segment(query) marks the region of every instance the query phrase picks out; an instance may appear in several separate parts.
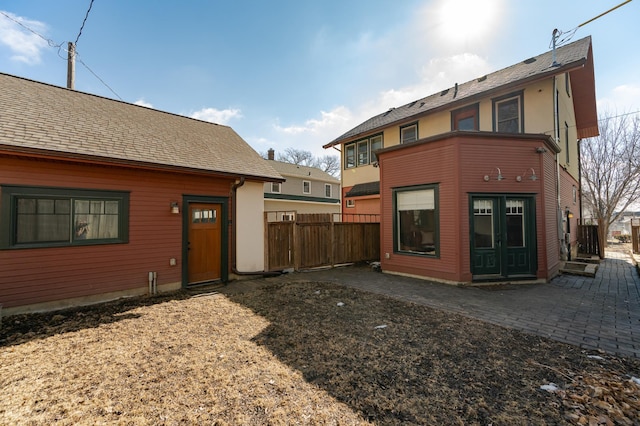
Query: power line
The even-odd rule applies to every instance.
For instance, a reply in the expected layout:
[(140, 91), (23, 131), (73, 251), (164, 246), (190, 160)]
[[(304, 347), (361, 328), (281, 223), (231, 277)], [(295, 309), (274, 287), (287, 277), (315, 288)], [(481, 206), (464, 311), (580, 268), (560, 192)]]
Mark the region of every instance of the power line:
[(62, 43), (58, 44), (57, 44), (52, 40), (45, 37), (31, 28), (25, 25), (21, 22), (19, 20), (15, 19), (3, 11), (0, 11), (0, 14), (4, 15), (6, 18), (12, 21), (28, 31), (46, 41), (49, 46), (52, 47), (58, 48), (62, 46)]
[(87, 11), (85, 16), (78, 34), (76, 40), (74, 44), (77, 46), (78, 41), (81, 35), (86, 22), (92, 7), (94, 0), (91, 0)]
[[(594, 17), (580, 24), (574, 28), (570, 30), (565, 32), (560, 30), (555, 30), (551, 40), (549, 48), (551, 48), (553, 44), (555, 37), (555, 47), (559, 47), (569, 42), (574, 36), (578, 29), (592, 22), (613, 11), (631, 2), (633, 0), (625, 0), (625, 1)], [(564, 38), (560, 39), (564, 34)]]
[[(62, 47), (64, 43), (57, 43), (39, 33), (3, 11), (0, 11), (1, 14), (21, 27), (46, 41), (49, 46), (58, 49), (57, 53), (60, 58), (65, 61), (69, 59), (60, 54), (61, 51), (68, 53), (68, 51)], [(80, 58), (79, 52), (76, 51), (75, 54), (78, 61), (98, 80), (120, 100), (123, 101), (123, 99), (99, 76)], [(89, 7), (76, 40), (76, 44), (82, 33), (83, 28), (93, 4), (93, 0), (91, 0)]]
[(79, 58), (78, 57), (78, 62), (79, 62), (92, 74), (119, 99), (119, 100), (124, 101), (109, 85), (105, 82), (90, 68)]

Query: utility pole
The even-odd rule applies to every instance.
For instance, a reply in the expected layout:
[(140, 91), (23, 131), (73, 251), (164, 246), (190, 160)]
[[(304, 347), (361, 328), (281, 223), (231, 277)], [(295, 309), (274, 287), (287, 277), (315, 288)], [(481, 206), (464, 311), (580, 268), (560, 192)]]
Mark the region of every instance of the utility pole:
[(75, 86), (75, 44), (72, 42), (68, 42), (68, 63), (67, 84), (67, 88), (73, 90), (74, 90)]

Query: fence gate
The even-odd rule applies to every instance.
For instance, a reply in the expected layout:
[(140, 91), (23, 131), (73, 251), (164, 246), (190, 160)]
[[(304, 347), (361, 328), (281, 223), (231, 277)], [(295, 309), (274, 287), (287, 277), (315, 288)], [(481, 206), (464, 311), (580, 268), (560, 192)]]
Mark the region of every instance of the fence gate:
[(579, 253), (589, 255), (596, 255), (602, 258), (601, 253), (602, 252), (600, 244), (600, 240), (598, 234), (598, 225), (581, 225), (579, 224), (577, 228), (577, 237), (579, 245)]
[(640, 254), (640, 219), (635, 219), (635, 218), (631, 220), (632, 236), (632, 245), (633, 253), (638, 254)]

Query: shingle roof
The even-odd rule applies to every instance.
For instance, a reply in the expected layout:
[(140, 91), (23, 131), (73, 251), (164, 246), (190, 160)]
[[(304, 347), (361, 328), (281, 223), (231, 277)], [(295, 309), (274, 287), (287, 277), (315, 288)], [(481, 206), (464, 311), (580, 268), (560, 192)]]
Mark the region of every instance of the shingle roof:
[(458, 104), (461, 106), (489, 93), (532, 80), (563, 73), (585, 63), (589, 54), (591, 43), (591, 37), (587, 37), (556, 49), (556, 61), (560, 66), (551, 66), (553, 62), (551, 51), (523, 61), (506, 68), (456, 86), (396, 108), (392, 108), (385, 112), (371, 118), (340, 136), (323, 147), (327, 148), (336, 145), (348, 139), (386, 127), (395, 122), (400, 122), (431, 113), (443, 108), (451, 108)]
[(340, 183), (340, 180), (323, 171), (320, 168), (299, 165), (273, 160), (265, 160), (279, 173), (284, 176), (292, 176), (327, 182), (334, 183)]
[(0, 73), (0, 147), (9, 150), (44, 150), (53, 155), (98, 158), (151, 165), (158, 165), (258, 178), (262, 180), (282, 180), (281, 176), (230, 127), (211, 123), (33, 81)]
[(374, 182), (370, 182), (358, 184), (354, 185), (345, 195), (345, 198), (362, 196), (380, 194), (380, 181), (376, 181)]

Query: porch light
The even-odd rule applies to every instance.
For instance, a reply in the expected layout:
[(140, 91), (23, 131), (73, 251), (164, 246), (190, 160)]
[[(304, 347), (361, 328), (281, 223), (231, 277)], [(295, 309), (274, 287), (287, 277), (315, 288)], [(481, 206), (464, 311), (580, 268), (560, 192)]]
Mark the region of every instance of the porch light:
[[(500, 168), (496, 167), (495, 169), (497, 170), (496, 180), (500, 181), (504, 179), (504, 177), (502, 176)], [(484, 176), (484, 181), (488, 181), (487, 182), (491, 179), (491, 174), (488, 174)]]
[(571, 219), (572, 218), (574, 217), (573, 213), (570, 211), (568, 207), (566, 207), (565, 213), (567, 218)]
[(174, 214), (179, 214), (180, 212), (178, 202), (172, 202), (171, 205), (171, 213)]
[(526, 177), (527, 173), (530, 172), (529, 179), (529, 180), (536, 181), (538, 178), (536, 174), (535, 175), (535, 171), (533, 168), (529, 168), (531, 169), (525, 171), (522, 175), (517, 176), (516, 179), (517, 182), (521, 182), (524, 177)]

